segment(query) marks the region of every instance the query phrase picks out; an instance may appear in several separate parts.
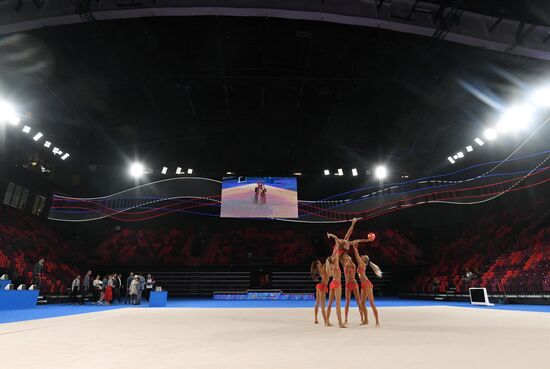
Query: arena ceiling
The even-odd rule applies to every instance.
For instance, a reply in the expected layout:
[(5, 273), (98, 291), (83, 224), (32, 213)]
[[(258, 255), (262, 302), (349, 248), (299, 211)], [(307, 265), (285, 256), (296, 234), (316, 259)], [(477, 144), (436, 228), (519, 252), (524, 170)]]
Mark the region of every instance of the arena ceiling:
[(550, 25), (550, 3), (545, 0), (530, 0), (526, 1), (508, 0), (486, 0), (482, 1), (474, 0), (427, 0), (426, 2), (434, 3), (440, 5), (451, 6), (455, 5), (461, 9), (491, 16), (517, 20), (532, 23)]
[[(164, 165), (173, 169), (177, 165), (195, 168), (197, 174), (212, 175), (230, 171), (255, 174), (321, 173), (324, 168), (368, 168), (380, 162), (389, 163), (395, 171), (409, 175), (436, 171), (446, 166), (448, 152), (469, 143), (497, 112), (472, 93), (472, 86), (504, 104), (525, 87), (548, 77), (549, 62), (477, 49), (440, 40), (376, 29), (319, 22), (261, 18), (215, 17), (156, 17), (95, 22), (54, 27), (5, 36), (0, 42), (2, 48), (0, 86), (28, 119), (72, 153), (71, 159), (63, 164), (74, 174), (97, 173), (97, 168), (121, 169), (136, 156), (158, 171)], [(481, 154), (472, 160), (487, 159)]]

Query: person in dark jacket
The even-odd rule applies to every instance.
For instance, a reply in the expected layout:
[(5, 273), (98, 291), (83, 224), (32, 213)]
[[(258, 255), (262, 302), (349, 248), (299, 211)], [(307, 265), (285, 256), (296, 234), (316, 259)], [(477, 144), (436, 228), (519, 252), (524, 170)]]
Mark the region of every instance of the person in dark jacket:
[(91, 282), (91, 277), (92, 271), (88, 270), (83, 279), (82, 278), (81, 291), (80, 304), (84, 304), (84, 301), (87, 294), (90, 293), (91, 286), (92, 280)]
[(43, 276), (44, 270), (44, 264), (45, 260), (43, 258), (39, 260), (39, 262), (34, 265), (33, 272), (33, 284), (37, 285), (37, 286), (40, 290), (41, 284), (41, 277)]
[(76, 302), (79, 294), (80, 294), (81, 290), (81, 276), (79, 275), (77, 275), (73, 281), (71, 287), (71, 300), (74, 302)]
[(116, 298), (120, 303), (120, 297), (121, 291), (120, 293), (121, 285), (121, 281), (118, 275), (118, 274), (115, 273), (113, 276), (113, 302)]
[(130, 292), (129, 294), (130, 285), (132, 281), (134, 278), (134, 273), (132, 272), (131, 271), (127, 279), (126, 288), (126, 304), (130, 304)]

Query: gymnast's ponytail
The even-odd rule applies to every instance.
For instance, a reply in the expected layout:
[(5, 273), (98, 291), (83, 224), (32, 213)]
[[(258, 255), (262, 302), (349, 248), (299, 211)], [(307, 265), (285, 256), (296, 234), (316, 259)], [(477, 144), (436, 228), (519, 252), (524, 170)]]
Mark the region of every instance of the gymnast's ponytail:
[(319, 261), (318, 260), (314, 260), (311, 264), (310, 268), (310, 272), (311, 276), (314, 281), (318, 281), (317, 276), (317, 275), (319, 272), (318, 268), (319, 269), (318, 265)]
[(368, 264), (373, 271), (377, 277), (382, 278), (383, 273), (379, 267), (377, 265), (370, 261), (370, 259), (368, 255), (364, 255), (360, 257), (365, 264)]
[(375, 264), (373, 262), (369, 261), (369, 265), (370, 267), (373, 271), (377, 277), (382, 278), (383, 273), (379, 267)]

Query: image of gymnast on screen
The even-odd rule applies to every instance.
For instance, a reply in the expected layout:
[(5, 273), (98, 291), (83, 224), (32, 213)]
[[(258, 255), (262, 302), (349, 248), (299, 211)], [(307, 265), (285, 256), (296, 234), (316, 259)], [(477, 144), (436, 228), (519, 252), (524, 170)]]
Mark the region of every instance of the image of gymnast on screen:
[(293, 177), (241, 177), (228, 177), (223, 179), (222, 186), (222, 192), (221, 217), (225, 217), (242, 218), (246, 217), (257, 218), (298, 218), (297, 180)]

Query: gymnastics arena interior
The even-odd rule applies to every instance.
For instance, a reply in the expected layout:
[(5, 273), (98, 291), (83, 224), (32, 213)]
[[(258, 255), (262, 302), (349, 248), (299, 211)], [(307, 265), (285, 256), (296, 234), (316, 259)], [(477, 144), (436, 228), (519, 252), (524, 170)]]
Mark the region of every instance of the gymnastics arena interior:
[(387, 0), (185, 0), (93, 0), (0, 1), (0, 366), (8, 368), (221, 368), (258, 369), (338, 367), (417, 368), (547, 368), (550, 327), (550, 80), (550, 5), (547, 1)]

